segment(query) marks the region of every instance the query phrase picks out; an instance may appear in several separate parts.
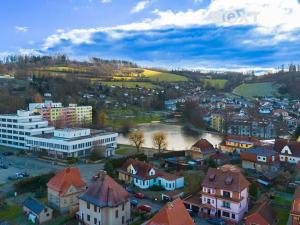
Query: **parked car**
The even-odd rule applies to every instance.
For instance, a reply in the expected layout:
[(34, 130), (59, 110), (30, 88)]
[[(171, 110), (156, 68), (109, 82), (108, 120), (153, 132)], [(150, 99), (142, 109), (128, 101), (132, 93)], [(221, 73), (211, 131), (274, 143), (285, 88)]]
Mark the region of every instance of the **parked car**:
[(143, 196), (145, 195), (140, 192), (136, 192), (135, 195), (136, 198), (140, 199), (144, 199), (145, 196)]
[(99, 177), (99, 175), (94, 175), (92, 178), (93, 181), (97, 181)]
[(127, 192), (130, 193), (134, 193), (133, 189), (131, 188), (133, 187), (127, 186), (126, 189)]
[(138, 208), (139, 210), (147, 212), (151, 212), (152, 209), (151, 206), (143, 204), (144, 205), (139, 205)]
[(211, 218), (207, 220), (210, 224), (217, 225), (225, 225), (225, 221), (223, 219), (219, 218)]
[(139, 203), (140, 202), (136, 199), (133, 199), (131, 201), (130, 200), (131, 206), (136, 207)]
[(195, 215), (194, 211), (190, 209), (187, 209), (187, 212), (191, 215), (189, 216), (194, 217)]
[(10, 156), (15, 154), (13, 152), (5, 151), (7, 152), (3, 152), (2, 155), (5, 156)]

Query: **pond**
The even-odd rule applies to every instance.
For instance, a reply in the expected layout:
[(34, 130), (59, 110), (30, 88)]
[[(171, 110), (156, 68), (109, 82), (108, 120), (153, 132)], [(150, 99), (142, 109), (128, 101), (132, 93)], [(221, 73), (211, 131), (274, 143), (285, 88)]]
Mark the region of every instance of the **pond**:
[[(168, 150), (185, 150), (190, 149), (193, 144), (201, 138), (206, 139), (214, 145), (218, 145), (222, 141), (222, 137), (221, 135), (204, 132), (198, 135), (190, 135), (185, 132), (182, 125), (168, 124), (154, 123), (152, 124), (142, 124), (138, 126), (138, 129), (144, 132), (145, 138), (145, 142), (144, 147), (152, 148), (153, 146), (152, 141), (152, 137), (153, 133), (160, 131), (164, 132), (167, 136)], [(127, 136), (121, 134), (118, 138), (118, 144), (130, 144)]]

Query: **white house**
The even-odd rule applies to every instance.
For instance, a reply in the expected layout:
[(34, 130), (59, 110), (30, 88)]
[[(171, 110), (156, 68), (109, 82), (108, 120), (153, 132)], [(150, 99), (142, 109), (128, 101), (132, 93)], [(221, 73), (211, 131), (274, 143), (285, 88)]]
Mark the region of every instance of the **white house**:
[(118, 170), (119, 174), (119, 179), (124, 181), (128, 183), (132, 183), (136, 186), (142, 189), (146, 189), (150, 188), (155, 185), (161, 186), (166, 190), (174, 190), (180, 188), (184, 186), (184, 178), (168, 173), (160, 171), (155, 169), (154, 166), (145, 162), (138, 161), (133, 159), (130, 159)]
[(28, 111), (18, 110), (16, 114), (0, 115), (0, 145), (17, 148), (22, 149), (28, 149), (28, 146), (26, 144), (26, 137), (33, 135), (43, 135), (54, 132), (54, 127), (49, 127), (47, 121), (43, 119), (41, 115), (33, 113)]
[(279, 157), (281, 162), (285, 162), (297, 164), (300, 160), (300, 142), (295, 141), (291, 141), (283, 139), (277, 139), (275, 142), (274, 149), (277, 153), (278, 151)]

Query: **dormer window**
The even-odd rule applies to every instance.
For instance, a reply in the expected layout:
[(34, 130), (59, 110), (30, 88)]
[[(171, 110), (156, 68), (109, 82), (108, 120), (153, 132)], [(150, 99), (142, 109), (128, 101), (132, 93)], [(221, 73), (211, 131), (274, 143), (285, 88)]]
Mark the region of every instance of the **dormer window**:
[(209, 176), (209, 180), (212, 181), (214, 181), (216, 176), (217, 175), (213, 174)]

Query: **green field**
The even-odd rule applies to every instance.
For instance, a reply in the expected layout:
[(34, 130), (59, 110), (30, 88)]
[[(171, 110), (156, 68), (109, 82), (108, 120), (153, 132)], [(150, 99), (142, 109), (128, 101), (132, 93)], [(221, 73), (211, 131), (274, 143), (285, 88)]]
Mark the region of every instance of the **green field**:
[(142, 74), (147, 78), (152, 81), (173, 82), (178, 82), (187, 81), (188, 79), (186, 77), (179, 75), (167, 72), (163, 72), (157, 71), (152, 70), (144, 69), (144, 72)]
[(225, 86), (228, 81), (229, 80), (221, 79), (204, 79), (204, 86), (207, 87), (213, 87), (217, 89), (224, 89)]
[(269, 96), (279, 96), (278, 90), (280, 86), (280, 85), (272, 83), (273, 82), (267, 82), (263, 83), (245, 83), (240, 85), (233, 90), (233, 93), (247, 98), (251, 98)]
[(111, 86), (123, 87), (130, 88), (142, 87), (152, 89), (157, 88), (157, 86), (151, 83), (147, 82), (137, 82), (129, 81), (131, 82), (114, 81), (110, 81), (106, 82), (107, 81), (103, 82), (100, 82), (104, 85)]

